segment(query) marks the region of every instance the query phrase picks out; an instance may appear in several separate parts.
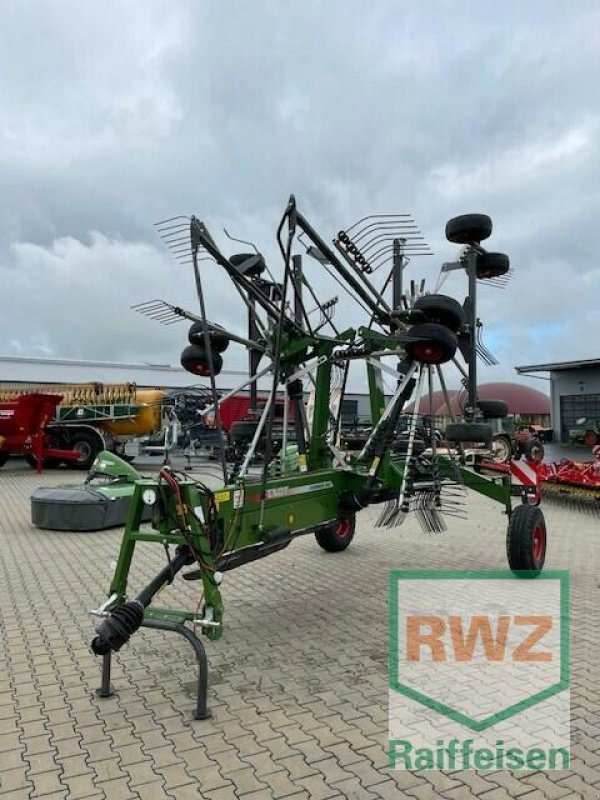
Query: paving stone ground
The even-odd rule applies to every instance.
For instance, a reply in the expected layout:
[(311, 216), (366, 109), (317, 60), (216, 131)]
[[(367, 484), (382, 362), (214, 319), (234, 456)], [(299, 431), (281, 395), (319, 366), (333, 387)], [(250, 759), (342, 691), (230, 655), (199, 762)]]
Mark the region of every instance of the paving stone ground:
[[(600, 520), (551, 506), (546, 508), (550, 539), (547, 567), (572, 570), (572, 768), (570, 772), (420, 773), (392, 772), (387, 767), (387, 571), (402, 568), (505, 568), (505, 519), (499, 506), (477, 496), (469, 497), (469, 519), (439, 538), (424, 536), (414, 521), (392, 531), (374, 530), (375, 510), (360, 513), (356, 538), (347, 552), (335, 555), (323, 552), (310, 537), (303, 537), (281, 553), (228, 574), (224, 586), (228, 630), (220, 642), (206, 644), (210, 665), (210, 721), (192, 720), (196, 668), (191, 648), (182, 638), (142, 629), (114, 660), (113, 682), (119, 693), (103, 700), (93, 693), (99, 682), (99, 663), (88, 647), (94, 630), (87, 612), (105, 598), (120, 540), (120, 531), (83, 534), (42, 532), (30, 525), (29, 495), (36, 486), (81, 479), (76, 473), (48, 472), (40, 476), (6, 465), (0, 476), (0, 799), (143, 800), (310, 798), (403, 798), (465, 800), (600, 798)], [(140, 545), (131, 585), (134, 590), (164, 566), (164, 553), (157, 546)], [(195, 608), (197, 585), (179, 581), (168, 590), (175, 604)]]

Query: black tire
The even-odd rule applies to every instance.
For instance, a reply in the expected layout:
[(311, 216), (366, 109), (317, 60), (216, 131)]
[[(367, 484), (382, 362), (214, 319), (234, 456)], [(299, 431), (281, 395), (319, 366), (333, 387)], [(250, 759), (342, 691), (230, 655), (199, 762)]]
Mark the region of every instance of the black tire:
[[(182, 351), (180, 362), (183, 368), (187, 371), (195, 375), (205, 377), (210, 375), (209, 359), (204, 348), (198, 345), (189, 345)], [(213, 351), (212, 355), (214, 371), (215, 376), (221, 372), (223, 365), (223, 360), (219, 353)]]
[(464, 244), (479, 243), (489, 237), (492, 232), (492, 222), (489, 216), (482, 214), (466, 214), (451, 219), (447, 222), (445, 230), (446, 238), (451, 242), (459, 244)]
[(493, 461), (497, 463), (509, 463), (512, 458), (512, 444), (509, 436), (504, 434), (494, 435), (492, 441)]
[(351, 515), (342, 518), (336, 523), (330, 527), (319, 530), (315, 533), (315, 537), (320, 547), (328, 552), (340, 552), (346, 549), (353, 539), (355, 532), (356, 520), (355, 515)]
[(229, 437), (232, 444), (246, 442), (250, 442), (254, 436), (258, 427), (259, 421), (257, 420), (238, 420), (233, 423), (229, 432)]
[(423, 363), (434, 364), (442, 364), (448, 362), (454, 357), (458, 344), (456, 335), (446, 327), (435, 323), (422, 323), (411, 327), (406, 335), (414, 341), (408, 341), (405, 346), (406, 351), (409, 358)]
[(90, 431), (82, 430), (74, 433), (71, 438), (70, 444), (71, 450), (79, 450), (81, 456), (75, 461), (69, 461), (68, 466), (73, 469), (82, 470), (89, 470), (98, 454), (102, 448), (102, 444), (98, 436)]
[[(209, 336), (212, 352), (223, 353), (228, 347), (230, 342), (225, 332), (221, 333), (222, 328), (219, 326), (214, 326), (220, 330), (209, 330)], [(201, 322), (194, 322), (190, 328), (188, 334), (188, 340), (192, 345), (196, 345), (204, 349), (205, 340), (204, 337), (204, 327)]]
[(491, 419), (506, 418), (508, 414), (508, 405), (505, 401), (499, 400), (477, 400), (477, 406), (485, 419)]
[(526, 459), (538, 463), (543, 461), (545, 454), (544, 446), (540, 440), (536, 437), (532, 437), (522, 442), (522, 449)]
[(492, 252), (486, 252), (478, 257), (476, 272), (477, 279), (487, 279), (499, 277), (504, 275), (510, 270), (510, 260), (507, 254)]
[(508, 563), (511, 570), (521, 577), (536, 577), (541, 571), (545, 562), (546, 550), (546, 527), (543, 513), (538, 506), (523, 504), (518, 506), (512, 511), (507, 529), (506, 548)]
[(265, 261), (262, 255), (255, 253), (243, 253), (239, 254), (234, 254), (229, 257), (230, 262), (242, 275), (249, 277), (259, 277), (265, 271), (266, 267)]
[[(52, 458), (47, 458), (42, 460), (42, 469), (49, 469), (58, 468), (62, 462), (58, 459)], [(24, 459), (29, 466), (33, 469), (37, 469), (37, 458), (30, 454), (24, 455)]]
[(4, 466), (8, 460), (10, 456), (10, 452), (8, 451), (0, 451), (0, 468)]
[(413, 309), (422, 312), (426, 318), (428, 322), (438, 323), (455, 333), (460, 329), (464, 321), (464, 316), (462, 307), (458, 301), (451, 297), (439, 294), (432, 294), (419, 297), (414, 304)]
[[(405, 457), (408, 452), (408, 445), (409, 437), (407, 433), (404, 433), (399, 435), (393, 443), (391, 448), (392, 452), (395, 456)], [(422, 438), (415, 436), (413, 443), (413, 449), (412, 453), (413, 457), (417, 458), (423, 454), (429, 445)]]
[(471, 442), (491, 444), (492, 438), (492, 430), (489, 425), (482, 423), (452, 423), (447, 425), (444, 435), (446, 441), (459, 443), (462, 442)]

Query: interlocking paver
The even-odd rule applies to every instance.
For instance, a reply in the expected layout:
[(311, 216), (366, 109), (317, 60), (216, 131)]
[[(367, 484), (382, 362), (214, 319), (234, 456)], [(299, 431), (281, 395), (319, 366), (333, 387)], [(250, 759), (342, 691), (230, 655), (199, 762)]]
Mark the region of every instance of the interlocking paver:
[[(3, 625), (4, 648), (0, 654), (0, 673), (10, 678), (0, 698), (0, 799), (85, 800), (186, 800), (344, 798), (351, 800), (414, 798), (560, 800), (600, 798), (600, 748), (598, 709), (600, 705), (600, 612), (594, 599), (600, 565), (600, 553), (595, 546), (597, 522), (552, 507), (547, 510), (549, 532), (569, 529), (569, 537), (552, 537), (551, 567), (572, 568), (573, 613), (573, 760), (571, 773), (390, 773), (386, 751), (387, 705), (387, 569), (402, 567), (464, 567), (504, 568), (503, 521), (489, 531), (477, 526), (477, 509), (484, 500), (473, 499), (473, 516), (432, 548), (411, 522), (398, 531), (372, 531), (375, 510), (359, 515), (359, 532), (347, 554), (330, 558), (305, 537), (284, 552), (225, 577), (228, 633), (221, 642), (208, 645), (213, 719), (195, 723), (191, 718), (195, 678), (194, 658), (186, 643), (154, 631), (142, 631), (114, 658), (113, 681), (119, 694), (103, 701), (94, 696), (100, 666), (88, 648), (92, 627), (85, 613), (105, 595), (119, 542), (119, 531), (88, 536), (49, 534), (30, 527), (28, 496), (33, 487), (81, 477), (67, 473), (38, 475), (6, 465), (0, 475), (0, 500), (10, 505), (10, 517), (0, 518), (0, 621)], [(134, 582), (138, 585), (164, 565), (161, 548), (140, 546)], [(170, 589), (181, 607), (195, 607), (197, 586), (178, 582)]]

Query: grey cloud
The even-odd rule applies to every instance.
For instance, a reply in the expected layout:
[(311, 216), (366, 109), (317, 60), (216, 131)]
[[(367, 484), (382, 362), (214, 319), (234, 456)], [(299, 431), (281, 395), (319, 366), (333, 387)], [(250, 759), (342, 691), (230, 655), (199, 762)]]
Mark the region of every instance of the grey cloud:
[[(274, 229), (288, 194), (294, 191), (302, 207), (327, 236), (368, 212), (411, 211), (434, 247), (436, 258), (410, 265), (410, 274), (434, 280), (440, 262), (452, 257), (453, 247), (442, 239), (446, 218), (469, 210), (489, 212), (495, 220), (494, 248), (509, 251), (517, 273), (505, 292), (482, 291), (481, 311), (504, 365), (481, 373), (484, 379), (510, 379), (514, 363), (596, 354), (595, 227), (600, 210), (600, 104), (597, 98), (600, 9), (595, 2), (526, 4), (466, 2), (409, 5), (392, 2), (132, 3), (5, 3), (0, 41), (0, 281), (0, 330), (8, 352), (50, 352), (59, 356), (176, 361), (184, 332), (165, 331), (128, 311), (130, 304), (156, 295), (194, 306), (192, 277), (170, 261), (153, 234), (152, 221), (177, 213), (199, 213), (217, 234), (224, 223), (236, 236), (255, 239), (277, 266)], [(224, 279), (210, 282), (214, 315), (243, 326), (242, 313)], [(310, 266), (323, 296), (340, 291)], [(347, 300), (340, 303), (340, 317), (361, 320)], [(465, 286), (457, 277), (447, 284), (459, 297)]]

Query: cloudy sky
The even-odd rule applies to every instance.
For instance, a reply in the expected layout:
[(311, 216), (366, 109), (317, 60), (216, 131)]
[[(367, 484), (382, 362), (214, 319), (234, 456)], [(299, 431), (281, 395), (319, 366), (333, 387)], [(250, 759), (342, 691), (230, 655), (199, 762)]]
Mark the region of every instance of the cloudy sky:
[[(470, 211), (489, 213), (495, 222), (490, 247), (510, 254), (516, 274), (506, 290), (481, 289), (481, 315), (487, 327), (486, 342), (503, 364), (482, 371), (482, 380), (512, 379), (514, 364), (600, 356), (600, 263), (596, 230), (600, 213), (600, 9), (598, 2), (457, 2), (347, 1), (227, 2), (160, 0), (109, 2), (3, 0), (0, 36), (0, 325), (1, 353), (176, 364), (185, 339), (185, 327), (164, 328), (131, 312), (131, 304), (158, 297), (196, 308), (191, 272), (172, 261), (154, 233), (152, 222), (180, 213), (201, 216), (228, 254), (239, 248), (222, 237), (223, 225), (235, 236), (256, 241), (274, 269), (280, 269), (273, 233), (289, 193), (326, 238), (368, 213), (412, 213), (435, 251), (435, 258), (413, 260), (406, 275), (434, 283), (440, 264), (454, 256), (455, 248), (443, 239), (446, 219)], [(216, 266), (204, 265), (212, 319), (243, 328), (243, 307)], [(322, 298), (338, 292), (316, 270), (310, 273)], [(364, 322), (359, 309), (344, 301), (340, 306), (344, 322)], [(457, 275), (445, 286), (462, 300), (466, 283)], [(240, 367), (244, 356), (230, 348), (226, 366)]]

